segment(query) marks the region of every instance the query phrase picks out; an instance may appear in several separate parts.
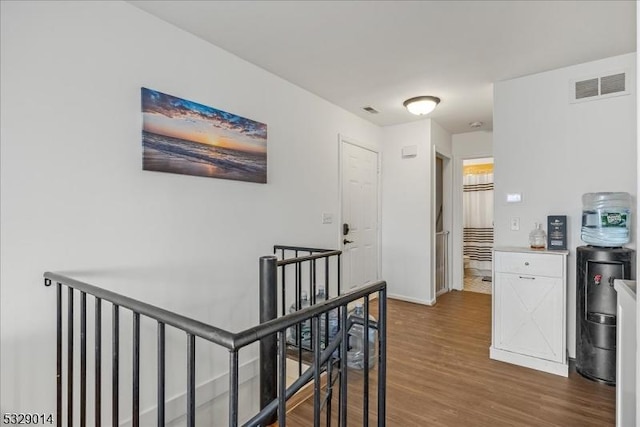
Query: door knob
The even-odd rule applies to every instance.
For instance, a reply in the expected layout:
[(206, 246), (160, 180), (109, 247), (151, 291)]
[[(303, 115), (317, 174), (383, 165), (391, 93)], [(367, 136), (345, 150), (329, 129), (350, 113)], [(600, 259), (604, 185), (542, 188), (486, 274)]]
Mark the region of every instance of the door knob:
[(345, 245), (349, 243), (353, 243), (353, 241), (346, 239), (343, 240), (343, 244), (345, 244)]

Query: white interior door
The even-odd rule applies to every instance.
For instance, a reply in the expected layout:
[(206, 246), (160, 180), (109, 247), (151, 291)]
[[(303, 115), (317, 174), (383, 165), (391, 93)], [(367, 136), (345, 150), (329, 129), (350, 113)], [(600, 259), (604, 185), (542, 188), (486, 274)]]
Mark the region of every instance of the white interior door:
[(343, 253), (342, 258), (342, 290), (348, 290), (378, 279), (378, 260), (379, 248), (378, 225), (378, 153), (342, 140), (342, 215), (341, 240)]

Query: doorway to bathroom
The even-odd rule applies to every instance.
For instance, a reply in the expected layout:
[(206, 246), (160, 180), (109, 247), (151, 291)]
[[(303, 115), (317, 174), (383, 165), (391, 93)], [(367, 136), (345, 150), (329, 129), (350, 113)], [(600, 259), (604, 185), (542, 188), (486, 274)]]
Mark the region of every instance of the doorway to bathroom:
[(464, 291), (486, 293), (490, 294), (492, 286), (492, 259), (494, 210), (493, 212), (494, 189), (493, 158), (481, 158), (464, 160), (463, 165), (463, 261)]

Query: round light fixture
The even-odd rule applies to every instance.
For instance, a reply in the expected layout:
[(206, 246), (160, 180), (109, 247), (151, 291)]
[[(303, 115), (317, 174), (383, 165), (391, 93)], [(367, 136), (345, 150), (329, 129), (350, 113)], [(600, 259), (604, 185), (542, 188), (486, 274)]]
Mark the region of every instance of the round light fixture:
[(479, 128), (483, 126), (484, 123), (480, 121), (470, 122), (469, 125), (470, 127), (476, 129), (474, 128)]
[(404, 101), (403, 105), (407, 108), (410, 113), (417, 115), (424, 115), (428, 114), (433, 111), (440, 101), (440, 98), (432, 96), (418, 96)]

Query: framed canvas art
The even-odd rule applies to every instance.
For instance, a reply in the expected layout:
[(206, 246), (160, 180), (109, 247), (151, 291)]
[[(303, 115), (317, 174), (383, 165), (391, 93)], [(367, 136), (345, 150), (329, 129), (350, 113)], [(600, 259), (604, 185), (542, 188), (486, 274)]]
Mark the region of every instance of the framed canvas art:
[(142, 137), (143, 153), (143, 170), (173, 173), (261, 183), (267, 183), (267, 125), (250, 119), (146, 88), (141, 88), (143, 123)]

